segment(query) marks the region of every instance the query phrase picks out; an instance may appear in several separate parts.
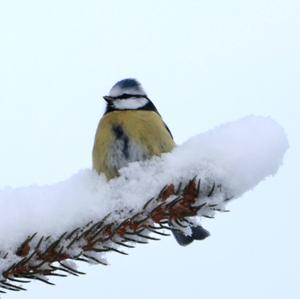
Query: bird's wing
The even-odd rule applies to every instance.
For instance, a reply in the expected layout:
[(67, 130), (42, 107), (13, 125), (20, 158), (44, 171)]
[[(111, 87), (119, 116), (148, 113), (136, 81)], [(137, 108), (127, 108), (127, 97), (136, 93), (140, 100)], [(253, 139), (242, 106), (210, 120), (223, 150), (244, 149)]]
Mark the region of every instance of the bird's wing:
[(164, 125), (170, 135), (172, 139), (174, 139), (172, 134), (170, 130), (164, 121)]

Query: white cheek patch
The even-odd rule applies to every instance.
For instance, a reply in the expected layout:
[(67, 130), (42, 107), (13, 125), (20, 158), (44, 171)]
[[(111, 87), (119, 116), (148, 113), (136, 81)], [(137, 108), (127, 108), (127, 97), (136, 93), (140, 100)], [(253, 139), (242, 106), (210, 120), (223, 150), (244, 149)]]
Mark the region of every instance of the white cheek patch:
[(116, 109), (123, 110), (130, 109), (134, 110), (140, 108), (144, 106), (148, 103), (148, 100), (145, 98), (129, 98), (127, 99), (119, 99), (113, 100), (113, 104)]

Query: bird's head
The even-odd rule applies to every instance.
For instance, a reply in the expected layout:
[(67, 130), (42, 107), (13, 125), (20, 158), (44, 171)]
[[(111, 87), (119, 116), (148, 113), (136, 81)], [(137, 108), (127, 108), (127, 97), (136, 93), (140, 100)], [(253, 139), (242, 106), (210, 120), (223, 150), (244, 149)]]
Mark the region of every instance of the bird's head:
[(103, 97), (107, 103), (109, 110), (136, 110), (141, 108), (145, 106), (151, 102), (148, 97), (141, 84), (135, 79), (128, 78), (130, 79), (124, 79), (116, 83), (111, 89), (108, 96)]

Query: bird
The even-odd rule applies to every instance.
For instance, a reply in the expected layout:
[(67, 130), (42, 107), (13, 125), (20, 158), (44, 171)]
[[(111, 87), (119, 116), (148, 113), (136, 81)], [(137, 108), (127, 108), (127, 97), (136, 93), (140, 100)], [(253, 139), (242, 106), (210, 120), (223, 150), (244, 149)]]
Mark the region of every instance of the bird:
[[(127, 166), (130, 162), (141, 161), (170, 152), (176, 147), (171, 131), (165, 123), (157, 109), (148, 96), (140, 82), (133, 78), (126, 78), (114, 84), (109, 92), (109, 94), (103, 97), (106, 102), (106, 108), (102, 117), (99, 122), (96, 132), (92, 154), (93, 168), (98, 174), (104, 174), (108, 180), (118, 177), (120, 169)], [(200, 225), (196, 226), (191, 226), (191, 235), (186, 235), (181, 231), (176, 229), (169, 223), (173, 234), (176, 240), (180, 245), (185, 246), (190, 244), (195, 240), (202, 240), (209, 236), (209, 232)]]

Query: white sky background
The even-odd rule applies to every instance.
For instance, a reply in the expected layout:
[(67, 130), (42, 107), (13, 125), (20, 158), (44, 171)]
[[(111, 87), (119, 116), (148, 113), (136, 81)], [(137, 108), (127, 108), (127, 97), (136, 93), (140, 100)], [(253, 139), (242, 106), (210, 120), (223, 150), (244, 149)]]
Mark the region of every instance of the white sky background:
[(180, 247), (170, 238), (131, 250), (128, 257), (112, 254), (108, 256), (111, 266), (80, 266), (88, 275), (78, 278), (56, 279), (57, 286), (51, 287), (38, 283), (28, 285), (29, 293), (9, 293), (5, 298), (133, 298), (231, 298), (300, 298), (300, 252), (298, 171), (300, 143), (299, 139), (300, 67), (300, 2), (295, 0), (275, 1), (260, 0), (244, 1), (109, 1), (4, 1), (0, 2), (0, 134), (1, 138), (0, 157), (0, 187), (52, 183), (66, 178), (80, 169), (91, 166), (91, 151), (95, 130), (104, 108), (104, 101), (98, 98), (107, 93), (115, 82), (126, 77), (134, 77), (140, 80), (163, 116), (178, 144), (191, 136), (226, 122), (252, 114), (270, 116), (281, 124), (287, 132), (291, 147), (277, 176), (269, 179), (230, 205), (231, 213), (217, 216), (215, 220), (204, 221), (212, 236), (204, 242), (197, 242), (186, 248)]

